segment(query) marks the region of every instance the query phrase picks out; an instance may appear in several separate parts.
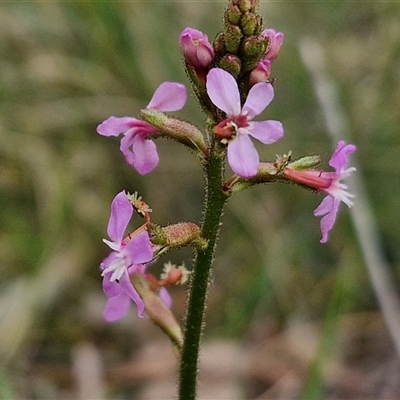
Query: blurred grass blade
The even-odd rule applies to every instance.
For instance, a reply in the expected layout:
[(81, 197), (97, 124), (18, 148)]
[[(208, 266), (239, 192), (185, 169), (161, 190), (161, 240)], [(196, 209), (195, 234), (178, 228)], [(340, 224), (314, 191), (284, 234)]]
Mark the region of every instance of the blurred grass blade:
[(4, 369), (0, 369), (0, 399), (3, 400), (12, 400), (16, 399), (10, 386), (7, 378), (3, 370)]

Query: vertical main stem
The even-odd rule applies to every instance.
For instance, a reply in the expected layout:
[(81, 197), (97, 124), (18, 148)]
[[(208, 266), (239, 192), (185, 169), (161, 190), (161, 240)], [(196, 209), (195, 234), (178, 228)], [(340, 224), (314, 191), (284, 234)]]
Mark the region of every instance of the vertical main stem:
[(199, 352), (201, 336), (202, 331), (209, 279), (222, 215), (227, 196), (222, 192), (223, 176), (223, 157), (213, 148), (207, 161), (205, 166), (206, 180), (206, 191), (205, 206), (202, 227), (202, 235), (208, 242), (207, 248), (197, 251), (189, 295), (188, 306), (184, 334), (184, 342), (182, 351), (180, 369), (179, 400), (195, 400), (196, 396)]

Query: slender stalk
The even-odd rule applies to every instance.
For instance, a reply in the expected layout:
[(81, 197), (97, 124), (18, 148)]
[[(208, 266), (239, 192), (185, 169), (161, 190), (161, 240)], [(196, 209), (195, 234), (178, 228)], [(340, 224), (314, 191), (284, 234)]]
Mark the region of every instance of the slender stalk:
[(194, 400), (196, 396), (199, 354), (201, 335), (203, 327), (204, 315), (208, 286), (217, 239), (224, 207), (228, 197), (222, 192), (224, 158), (219, 154), (214, 145), (210, 152), (210, 155), (205, 164), (206, 184), (205, 201), (202, 228), (202, 235), (208, 242), (208, 246), (204, 249), (198, 250), (196, 256), (189, 294), (188, 306), (184, 334), (184, 342), (182, 351), (180, 369), (179, 400)]

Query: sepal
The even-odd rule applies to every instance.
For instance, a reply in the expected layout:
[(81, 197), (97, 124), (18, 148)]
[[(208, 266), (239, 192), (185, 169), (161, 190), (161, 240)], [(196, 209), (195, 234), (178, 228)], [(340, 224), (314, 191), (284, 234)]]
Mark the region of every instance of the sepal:
[(151, 241), (154, 245), (161, 246), (162, 252), (163, 253), (168, 250), (185, 246), (193, 245), (199, 248), (205, 248), (207, 244), (206, 240), (201, 235), (200, 227), (194, 223), (190, 222), (184, 222), (162, 227), (155, 224), (148, 224), (148, 231), (150, 235)]
[(185, 145), (191, 149), (199, 152), (203, 155), (207, 155), (207, 147), (202, 132), (196, 127), (188, 122), (175, 118), (168, 117), (167, 115), (162, 112), (152, 109), (142, 109), (140, 113), (141, 118), (148, 123), (157, 128), (159, 132), (152, 135), (152, 138), (159, 136), (170, 138), (175, 140)]
[(318, 155), (313, 155), (311, 156), (306, 156), (294, 161), (287, 164), (287, 167), (290, 168), (294, 170), (303, 170), (313, 168), (317, 166), (321, 163), (321, 157)]

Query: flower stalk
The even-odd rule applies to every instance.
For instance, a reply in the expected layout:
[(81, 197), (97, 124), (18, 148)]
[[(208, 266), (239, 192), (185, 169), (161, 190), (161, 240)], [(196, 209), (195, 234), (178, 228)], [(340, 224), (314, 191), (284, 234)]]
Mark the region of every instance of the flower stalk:
[(184, 331), (184, 343), (181, 356), (179, 390), (179, 400), (194, 400), (196, 396), (199, 353), (202, 330), (204, 323), (204, 314), (212, 265), (224, 207), (228, 198), (227, 194), (223, 192), (224, 164), (224, 159), (220, 156), (219, 143), (214, 141), (210, 155), (204, 166), (206, 179), (204, 210), (203, 220), (201, 230), (202, 237), (206, 239), (208, 243), (207, 247), (197, 250), (190, 286), (187, 312)]

